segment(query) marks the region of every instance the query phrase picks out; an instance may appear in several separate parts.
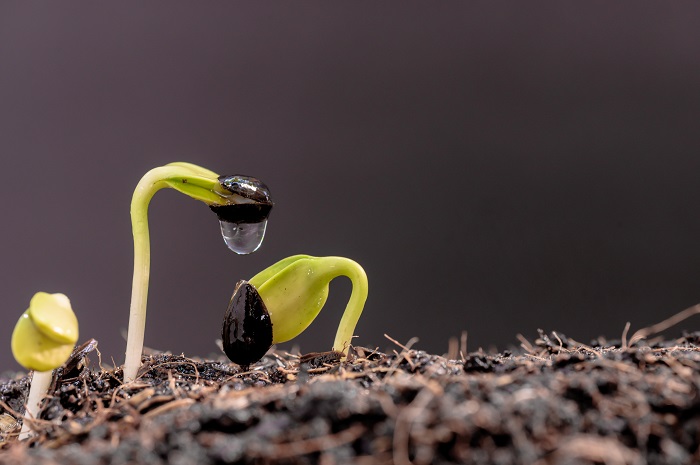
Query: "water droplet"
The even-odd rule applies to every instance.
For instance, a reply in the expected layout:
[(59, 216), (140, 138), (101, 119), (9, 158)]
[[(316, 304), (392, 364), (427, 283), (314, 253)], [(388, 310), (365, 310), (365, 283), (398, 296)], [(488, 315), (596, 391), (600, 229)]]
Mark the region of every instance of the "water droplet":
[(267, 223), (266, 219), (256, 223), (237, 223), (220, 221), (221, 231), (224, 240), (229, 249), (239, 254), (249, 254), (255, 252), (260, 246), (264, 238)]

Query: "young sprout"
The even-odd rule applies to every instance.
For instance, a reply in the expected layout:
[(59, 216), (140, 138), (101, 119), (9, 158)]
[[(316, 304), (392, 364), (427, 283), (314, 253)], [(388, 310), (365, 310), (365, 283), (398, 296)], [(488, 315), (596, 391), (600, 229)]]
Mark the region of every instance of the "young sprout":
[(330, 281), (339, 276), (347, 276), (352, 282), (352, 292), (336, 334), (332, 350), (345, 353), (349, 346), (354, 330), (364, 307), (368, 291), (367, 277), (363, 269), (358, 263), (344, 257), (314, 257), (306, 255), (295, 255), (282, 260), (259, 273), (250, 280), (238, 282), (225, 314), (222, 332), (223, 349), (229, 359), (240, 365), (248, 365), (261, 359), (272, 345), (293, 339), (307, 328), (320, 312), (327, 299)]
[(23, 313), (13, 331), (11, 342), (13, 355), (19, 364), (34, 372), (26, 405), (25, 419), (20, 435), (20, 440), (28, 437), (30, 433), (27, 419), (37, 417), (40, 402), (47, 392), (52, 379), (52, 370), (61, 366), (71, 354), (78, 338), (78, 322), (68, 298), (63, 294), (50, 294), (38, 291), (32, 298), (28, 309)]
[(134, 243), (134, 268), (126, 353), (124, 369), (124, 382), (135, 380), (140, 364), (144, 338), (148, 288), (150, 269), (150, 250), (148, 220), (148, 207), (151, 199), (158, 190), (168, 187), (176, 190), (208, 205), (215, 213), (219, 219), (222, 234), (225, 242), (230, 249), (239, 254), (248, 254), (254, 252), (261, 244), (264, 237), (268, 216), (273, 205), (268, 187), (255, 178), (240, 175), (228, 176), (220, 176), (212, 171), (189, 163), (177, 162), (153, 169), (144, 175), (135, 189), (131, 204), (131, 214)]

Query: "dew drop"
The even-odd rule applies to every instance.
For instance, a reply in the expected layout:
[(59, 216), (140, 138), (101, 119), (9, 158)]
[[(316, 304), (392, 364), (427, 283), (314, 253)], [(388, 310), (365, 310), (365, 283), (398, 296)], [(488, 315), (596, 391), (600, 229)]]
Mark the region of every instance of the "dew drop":
[(255, 252), (260, 246), (264, 238), (267, 223), (267, 219), (256, 223), (248, 223), (244, 222), (238, 223), (224, 221), (220, 221), (221, 232), (224, 240), (229, 249), (238, 254), (249, 254)]

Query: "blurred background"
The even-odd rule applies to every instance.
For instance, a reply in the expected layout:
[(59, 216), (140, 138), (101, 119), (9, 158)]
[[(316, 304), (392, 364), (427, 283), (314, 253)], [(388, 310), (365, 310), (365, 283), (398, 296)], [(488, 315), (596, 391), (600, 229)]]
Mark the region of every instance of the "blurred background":
[[(10, 331), (36, 290), (67, 293), (80, 320), (81, 339), (97, 338), (105, 363), (123, 363), (133, 262), (129, 202), (138, 180), (149, 169), (173, 161), (191, 161), (223, 174), (249, 174), (269, 184), (275, 203), (264, 244), (253, 256), (235, 256), (222, 242), (216, 217), (202, 204), (170, 190), (160, 191), (151, 204), (152, 270), (145, 345), (191, 356), (215, 354), (223, 315), (235, 283), (282, 258), (297, 253), (349, 256), (366, 267), (371, 293), (356, 332), (359, 346), (394, 348), (383, 333), (403, 342), (418, 336), (417, 348), (444, 354), (450, 338), (468, 330), (468, 350), (509, 347), (519, 332), (532, 341), (538, 328), (556, 330), (585, 343), (600, 334), (618, 339), (627, 320), (638, 330), (700, 301), (700, 181), (700, 4), (631, 2), (541, 3), (325, 3), (61, 2), (0, 2), (0, 197), (2, 201), (0, 371), (19, 369), (10, 354)], [(329, 349), (351, 288), (347, 279), (333, 281), (329, 302), (319, 318), (296, 342), (303, 352)], [(671, 332), (699, 328), (700, 321), (690, 319)]]

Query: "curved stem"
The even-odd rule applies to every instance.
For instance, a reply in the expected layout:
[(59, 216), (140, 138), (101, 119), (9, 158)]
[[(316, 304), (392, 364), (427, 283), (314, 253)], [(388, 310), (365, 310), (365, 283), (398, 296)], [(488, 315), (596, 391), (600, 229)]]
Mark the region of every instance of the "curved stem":
[(134, 245), (134, 266), (130, 309), (124, 370), (124, 382), (133, 381), (136, 377), (140, 364), (144, 338), (150, 269), (150, 244), (148, 220), (148, 208), (153, 195), (162, 188), (171, 187), (191, 197), (209, 204), (225, 205), (230, 202), (231, 194), (222, 190), (218, 181), (216, 173), (188, 163), (173, 163), (168, 165), (152, 169), (141, 178), (133, 194), (131, 205), (131, 216)]
[(368, 282), (366, 274), (364, 270), (359, 264), (352, 260), (341, 257), (326, 257), (330, 262), (330, 267), (333, 268), (338, 272), (338, 276), (343, 275), (347, 276), (352, 282), (352, 290), (351, 295), (338, 327), (333, 346), (333, 350), (346, 354), (352, 339), (355, 328), (363, 310), (368, 294)]
[(132, 283), (132, 290), (124, 370), (124, 382), (135, 380), (140, 363), (145, 331), (145, 325), (149, 280), (150, 276), (150, 242), (148, 222), (148, 207), (151, 199), (156, 192), (166, 186), (161, 177), (162, 168), (156, 168), (145, 174), (138, 184), (133, 195), (131, 205), (131, 216), (134, 245), (134, 267)]

